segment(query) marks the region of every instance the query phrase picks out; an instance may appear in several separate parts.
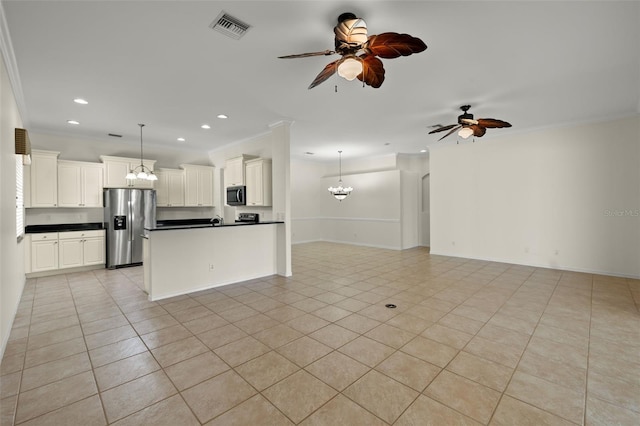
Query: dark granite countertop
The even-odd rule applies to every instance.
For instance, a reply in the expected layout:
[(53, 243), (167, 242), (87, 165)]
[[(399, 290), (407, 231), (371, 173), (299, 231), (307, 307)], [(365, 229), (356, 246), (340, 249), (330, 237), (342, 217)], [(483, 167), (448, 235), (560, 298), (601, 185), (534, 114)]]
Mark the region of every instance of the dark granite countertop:
[(195, 222), (191, 222), (188, 220), (179, 220), (173, 221), (169, 220), (165, 221), (158, 221), (155, 228), (145, 228), (145, 230), (150, 231), (172, 230), (179, 229), (211, 228), (217, 228), (239, 226), (248, 226), (257, 225), (274, 224), (285, 223), (281, 221), (264, 221), (256, 223), (254, 222), (235, 222), (225, 223), (221, 225), (211, 223), (210, 219), (206, 219), (206, 222), (202, 222), (205, 220), (192, 220)]
[(99, 230), (103, 229), (103, 225), (102, 221), (97, 223), (83, 223), (61, 224), (32, 225), (26, 226), (25, 231), (26, 234), (58, 232), (80, 231), (93, 230)]

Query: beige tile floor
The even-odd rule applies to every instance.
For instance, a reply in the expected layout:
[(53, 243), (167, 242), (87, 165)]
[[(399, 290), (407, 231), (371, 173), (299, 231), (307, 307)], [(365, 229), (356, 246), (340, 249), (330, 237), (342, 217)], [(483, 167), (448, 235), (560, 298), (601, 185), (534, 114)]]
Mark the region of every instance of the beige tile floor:
[(430, 255), (426, 249), (395, 251), (326, 243), (313, 243), (293, 246), (293, 278), (274, 276), (151, 303), (141, 289), (142, 268), (101, 270), (28, 280), (1, 367), (1, 425), (40, 425), (427, 425), (542, 425), (640, 425), (640, 281), (620, 278)]

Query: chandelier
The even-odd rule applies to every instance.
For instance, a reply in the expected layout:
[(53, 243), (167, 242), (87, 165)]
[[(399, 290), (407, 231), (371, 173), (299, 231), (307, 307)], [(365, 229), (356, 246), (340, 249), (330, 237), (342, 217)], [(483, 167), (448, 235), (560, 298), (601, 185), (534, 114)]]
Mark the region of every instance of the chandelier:
[(137, 180), (135, 179), (154, 181), (158, 180), (158, 178), (148, 167), (144, 166), (143, 161), (143, 148), (142, 129), (146, 124), (138, 124), (140, 127), (140, 165), (133, 169), (131, 169), (125, 178), (128, 180)]
[(328, 189), (335, 198), (340, 201), (344, 200), (353, 190), (353, 187), (343, 187), (342, 183), (341, 174), (341, 155), (342, 151), (338, 151), (339, 153), (339, 183), (337, 187), (329, 187)]

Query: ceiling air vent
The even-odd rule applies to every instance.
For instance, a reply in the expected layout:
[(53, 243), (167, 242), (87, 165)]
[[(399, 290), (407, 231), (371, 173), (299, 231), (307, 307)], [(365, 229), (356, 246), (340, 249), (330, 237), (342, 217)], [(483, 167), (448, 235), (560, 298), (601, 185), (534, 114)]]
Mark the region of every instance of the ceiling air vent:
[(251, 26), (232, 16), (223, 11), (218, 16), (209, 26), (211, 28), (231, 38), (236, 39), (240, 39), (248, 31)]

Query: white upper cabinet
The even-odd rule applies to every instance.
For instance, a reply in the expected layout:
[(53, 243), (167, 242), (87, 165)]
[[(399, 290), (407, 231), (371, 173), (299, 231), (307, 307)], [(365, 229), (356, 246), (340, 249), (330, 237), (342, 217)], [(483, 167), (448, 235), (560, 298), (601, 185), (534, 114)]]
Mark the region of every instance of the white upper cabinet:
[(213, 185), (214, 167), (207, 166), (191, 165), (184, 164), (180, 166), (184, 169), (185, 177), (185, 206), (196, 207), (213, 207)]
[(244, 185), (245, 180), (244, 177), (244, 164), (243, 157), (238, 157), (227, 160), (225, 163), (224, 176), (224, 187), (236, 186)]
[(58, 163), (58, 207), (103, 207), (102, 193), (104, 168), (102, 163), (90, 163), (60, 160)]
[(245, 163), (246, 183), (246, 188), (247, 206), (272, 206), (272, 163), (270, 159), (263, 159), (261, 158), (248, 161)]
[(157, 207), (176, 207), (185, 205), (185, 173), (183, 170), (167, 169), (159, 169), (155, 172), (158, 177), (156, 184)]
[[(140, 165), (140, 159), (120, 157), (104, 156), (99, 156), (104, 165), (104, 187), (109, 188), (122, 188), (126, 187), (143, 188), (148, 188), (152, 189), (154, 181), (142, 180), (138, 179), (134, 180), (127, 180), (126, 177), (129, 171), (133, 170)], [(143, 163), (146, 169), (153, 171), (156, 160), (143, 159)]]
[(57, 193), (58, 187), (58, 169), (57, 165), (59, 152), (32, 150), (31, 156), (32, 162), (30, 169), (30, 207), (56, 207), (58, 202), (58, 197)]
[(237, 157), (226, 160), (225, 164), (224, 175), (224, 187), (238, 186), (246, 185), (245, 174), (245, 162), (256, 157), (248, 155), (242, 155)]

